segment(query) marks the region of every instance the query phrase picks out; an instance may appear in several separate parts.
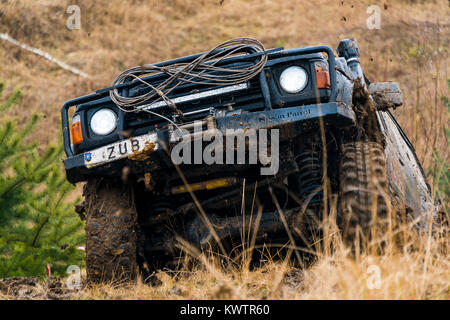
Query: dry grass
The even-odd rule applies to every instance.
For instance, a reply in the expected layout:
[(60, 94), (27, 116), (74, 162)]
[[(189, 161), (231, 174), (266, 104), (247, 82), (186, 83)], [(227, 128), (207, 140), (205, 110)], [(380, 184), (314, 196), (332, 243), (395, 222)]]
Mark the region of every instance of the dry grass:
[[(342, 243), (339, 232), (335, 232), (335, 226), (328, 220), (324, 238), (315, 249), (317, 260), (310, 267), (302, 269), (292, 267), (292, 260), (273, 260), (267, 256), (268, 262), (263, 267), (252, 270), (247, 269), (247, 261), (235, 261), (226, 267), (219, 267), (218, 257), (204, 253), (200, 255), (187, 245), (185, 250), (198, 257), (201, 264), (194, 268), (181, 267), (179, 271), (160, 271), (156, 275), (161, 282), (156, 286), (149, 286), (141, 282), (127, 287), (108, 285), (101, 285), (88, 288), (74, 294), (71, 299), (450, 299), (450, 260), (448, 256), (448, 238), (441, 230), (417, 232), (412, 224), (401, 224), (373, 240), (363, 254), (354, 255), (349, 247)], [(383, 241), (383, 253), (379, 252)], [(191, 258), (186, 258), (186, 265)]]
[[(344, 245), (332, 219), (324, 221), (324, 239), (315, 245), (316, 261), (307, 268), (297, 268), (292, 266), (292, 260), (272, 260), (270, 256), (266, 256), (268, 262), (261, 267), (250, 270), (246, 260), (224, 261), (219, 262), (218, 254), (200, 253), (188, 245), (184, 245), (187, 254), (185, 260), (178, 270), (163, 270), (156, 273), (158, 285), (148, 285), (139, 280), (136, 284), (125, 285), (106, 284), (89, 286), (77, 291), (67, 291), (64, 287), (65, 279), (62, 284), (54, 279), (38, 282), (36, 286), (15, 286), (10, 294), (0, 294), (0, 299), (106, 299), (158, 300), (163, 299), (439, 299), (446, 300), (450, 299), (450, 260), (448, 254), (448, 236), (444, 233), (445, 229), (425, 230), (418, 232), (414, 222), (399, 224), (380, 234), (369, 243), (364, 253), (355, 255), (348, 245)], [(193, 255), (197, 257), (193, 265)], [(371, 230), (374, 234), (379, 231)]]
[[(368, 78), (374, 81), (398, 81), (402, 87), (405, 105), (393, 112), (413, 143), (432, 184), (437, 184), (433, 179), (442, 169), (442, 163), (434, 161), (433, 152), (438, 151), (444, 161), (449, 160), (449, 148), (445, 131), (448, 126), (448, 112), (440, 97), (447, 94), (449, 39), (449, 6), (447, 1), (369, 1), (382, 7), (381, 30), (366, 29), (367, 1), (327, 0), (312, 1), (226, 0), (221, 5), (219, 0), (83, 1), (36, 1), (18, 0), (0, 2), (0, 30), (29, 45), (43, 50), (93, 76), (89, 81), (65, 71), (42, 59), (4, 42), (0, 46), (0, 78), (24, 89), (24, 98), (13, 114), (18, 118), (26, 118), (33, 110), (45, 114), (35, 137), (44, 144), (56, 140), (60, 129), (60, 107), (64, 101), (108, 85), (119, 72), (128, 67), (144, 63), (151, 63), (205, 50), (229, 38), (241, 36), (256, 37), (268, 47), (283, 45), (288, 48), (307, 45), (325, 44), (334, 48), (343, 37), (356, 37), (362, 53), (362, 66)], [(449, 299), (449, 256), (442, 249), (449, 239), (441, 235), (434, 238), (427, 233), (410, 232), (410, 226), (403, 226), (399, 249), (392, 233), (388, 234), (387, 246), (383, 254), (374, 251), (354, 257), (346, 246), (342, 245), (338, 234), (328, 237), (336, 250), (330, 250), (330, 242), (317, 249), (317, 262), (307, 270), (294, 271), (288, 263), (271, 262), (261, 269), (249, 271), (243, 266), (226, 270), (218, 268), (208, 260), (195, 270), (184, 268), (176, 275), (166, 272), (157, 273), (163, 284), (154, 288), (140, 283), (127, 289), (102, 286), (77, 292), (72, 298), (89, 299), (205, 299), (209, 298), (330, 299)], [(82, 30), (70, 31), (64, 26), (67, 16), (65, 10), (69, 4), (77, 4), (81, 7)], [(379, 289), (369, 289), (367, 281), (371, 282), (371, 264), (380, 267), (381, 282)], [(442, 200), (448, 209), (448, 195), (444, 193)]]

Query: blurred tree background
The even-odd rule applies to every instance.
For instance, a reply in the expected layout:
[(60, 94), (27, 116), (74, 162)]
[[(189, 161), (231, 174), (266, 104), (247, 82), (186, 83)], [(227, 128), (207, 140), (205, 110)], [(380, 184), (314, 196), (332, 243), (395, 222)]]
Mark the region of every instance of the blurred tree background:
[(2, 98), (6, 83), (0, 81), (0, 235), (0, 278), (14, 276), (38, 276), (47, 274), (47, 264), (50, 265), (52, 273), (61, 276), (66, 274), (67, 267), (74, 264), (80, 266), (83, 262), (84, 252), (76, 247), (84, 243), (83, 224), (73, 209), (74, 202), (67, 199), (74, 187), (67, 182), (63, 174), (61, 165), (62, 147), (50, 145), (40, 150), (38, 142), (31, 141), (35, 127), (39, 120), (39, 115), (34, 112), (24, 124), (20, 126), (8, 117), (8, 111), (16, 105), (21, 98), (22, 92), (17, 88), (6, 98)]

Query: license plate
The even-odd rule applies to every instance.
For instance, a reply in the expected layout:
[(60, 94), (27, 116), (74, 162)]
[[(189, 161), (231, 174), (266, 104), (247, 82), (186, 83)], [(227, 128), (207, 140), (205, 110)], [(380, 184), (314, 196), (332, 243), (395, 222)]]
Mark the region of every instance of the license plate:
[(149, 142), (154, 144), (153, 150), (158, 149), (157, 139), (157, 135), (154, 133), (150, 133), (114, 143), (108, 145), (88, 152), (84, 153), (84, 162), (86, 167), (92, 167), (124, 158), (128, 157), (141, 151), (148, 146)]

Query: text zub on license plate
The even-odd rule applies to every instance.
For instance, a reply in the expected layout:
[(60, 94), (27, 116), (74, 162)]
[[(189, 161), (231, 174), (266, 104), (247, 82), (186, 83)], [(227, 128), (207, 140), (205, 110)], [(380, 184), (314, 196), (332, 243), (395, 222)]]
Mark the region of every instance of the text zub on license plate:
[(143, 150), (150, 143), (154, 144), (153, 150), (158, 149), (157, 139), (157, 135), (154, 133), (153, 133), (135, 137), (108, 145), (88, 152), (84, 153), (84, 162), (86, 167), (92, 167), (106, 163), (118, 160), (129, 156), (135, 153)]

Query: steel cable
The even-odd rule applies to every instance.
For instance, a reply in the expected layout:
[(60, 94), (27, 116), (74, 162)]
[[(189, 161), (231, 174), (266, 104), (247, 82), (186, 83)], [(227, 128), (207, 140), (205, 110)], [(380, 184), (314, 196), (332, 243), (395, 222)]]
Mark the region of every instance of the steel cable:
[[(215, 47), (188, 63), (181, 63), (165, 66), (158, 66), (151, 64), (147, 64), (128, 69), (119, 74), (113, 82), (113, 87), (128, 82), (131, 78), (140, 82), (150, 88), (148, 92), (131, 97), (121, 95), (119, 88), (110, 89), (110, 95), (111, 99), (122, 111), (126, 112), (147, 111), (138, 106), (151, 99), (153, 103), (163, 100), (169, 107), (180, 119), (184, 118), (182, 113), (167, 95), (180, 85), (185, 83), (218, 86), (237, 84), (245, 82), (259, 74), (265, 66), (267, 61), (267, 57), (264, 46), (258, 40), (250, 38), (236, 38), (227, 41)], [(228, 57), (250, 50), (259, 53), (259, 60), (247, 67), (236, 69), (218, 66), (216, 65)], [(158, 85), (154, 86), (141, 78), (161, 73), (167, 74), (168, 78)], [(152, 112), (155, 116), (160, 114)]]

